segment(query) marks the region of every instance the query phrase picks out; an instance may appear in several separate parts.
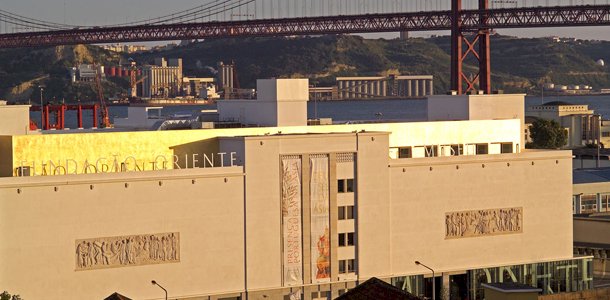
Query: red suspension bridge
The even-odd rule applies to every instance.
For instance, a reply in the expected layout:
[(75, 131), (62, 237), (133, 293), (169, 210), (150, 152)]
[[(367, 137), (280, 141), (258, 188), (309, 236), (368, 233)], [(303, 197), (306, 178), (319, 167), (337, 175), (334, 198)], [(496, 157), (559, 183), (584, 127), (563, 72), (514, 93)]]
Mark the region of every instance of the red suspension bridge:
[[(408, 31), (451, 30), (452, 48), (451, 87), (459, 94), (478, 89), (491, 94), (489, 44), (490, 29), (546, 27), (610, 26), (610, 5), (584, 5), (584, 0), (582, 5), (518, 7), (495, 7), (487, 0), (478, 0), (478, 7), (464, 10), (462, 0), (451, 0), (451, 9), (410, 12), (407, 4), (400, 6), (398, 0), (390, 10), (400, 10), (405, 12), (387, 12), (388, 8), (383, 6), (383, 0), (377, 2), (377, 9), (372, 9), (373, 13), (360, 6), (350, 7), (349, 3), (362, 0), (343, 0), (344, 8), (335, 4), (334, 8), (339, 15), (308, 16), (307, 0), (301, 0), (301, 8), (294, 4), (294, 12), (286, 15), (298, 15), (299, 9), (302, 15), (289, 18), (272, 18), (241, 20), (222, 20), (217, 16), (226, 16), (229, 11), (231, 16), (253, 16), (254, 14), (242, 14), (241, 8), (247, 11), (248, 6), (254, 4), (254, 10), (266, 1), (247, 0), (215, 0), (205, 5), (159, 18), (108, 26), (83, 27), (42, 21), (13, 14), (0, 9), (0, 22), (28, 27), (29, 31), (0, 34), (0, 48), (6, 48), (145, 41), (180, 40), (237, 37), (285, 36), (298, 35), (358, 33)], [(468, 77), (462, 70), (463, 61), (469, 57), (474, 57), (479, 63), (479, 73)], [(447, 1), (436, 0), (426, 2), (415, 0), (411, 5), (421, 2), (430, 5), (432, 9), (443, 6)], [(312, 0), (310, 10), (320, 12), (321, 6), (316, 10)], [(275, 6), (270, 2), (272, 8), (281, 8), (280, 3)], [(501, 3), (518, 3), (518, 1), (502, 1)], [(327, 9), (332, 12), (334, 7), (329, 4)], [(239, 8), (240, 15), (233, 13)], [(531, 4), (540, 3), (530, 0)]]

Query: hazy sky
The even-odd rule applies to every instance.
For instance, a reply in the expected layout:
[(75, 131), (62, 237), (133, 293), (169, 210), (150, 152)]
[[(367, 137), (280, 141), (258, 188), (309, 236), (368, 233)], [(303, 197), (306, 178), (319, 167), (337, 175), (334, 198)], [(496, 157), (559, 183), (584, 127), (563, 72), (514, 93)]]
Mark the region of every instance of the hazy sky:
[[(78, 25), (96, 25), (113, 24), (151, 18), (166, 15), (178, 11), (188, 9), (211, 1), (208, 0), (89, 0), (0, 0), (1, 9), (29, 17), (48, 21)], [(586, 39), (599, 39), (610, 40), (610, 27), (582, 27), (578, 28), (519, 29), (515, 30), (500, 30), (498, 33), (527, 37), (549, 36), (553, 35)], [(368, 5), (377, 5), (375, 1), (397, 2), (401, 1), (406, 4), (396, 4), (424, 9), (448, 4), (450, 0), (330, 0), (337, 7), (346, 1), (359, 1)], [(587, 0), (519, 0), (525, 1), (533, 5), (542, 4), (546, 1), (556, 2), (567, 1), (572, 1), (576, 4), (587, 3)], [(298, 3), (308, 3), (312, 5), (311, 11), (324, 0), (298, 0)], [(411, 36), (428, 36), (432, 34), (448, 34), (448, 32), (414, 32)], [(398, 35), (393, 33), (369, 35), (375, 37), (379, 36), (392, 38)], [(610, 0), (597, 0), (597, 3), (607, 4)], [(263, 0), (269, 3), (287, 0)], [(257, 15), (260, 15), (261, 9), (259, 5)]]

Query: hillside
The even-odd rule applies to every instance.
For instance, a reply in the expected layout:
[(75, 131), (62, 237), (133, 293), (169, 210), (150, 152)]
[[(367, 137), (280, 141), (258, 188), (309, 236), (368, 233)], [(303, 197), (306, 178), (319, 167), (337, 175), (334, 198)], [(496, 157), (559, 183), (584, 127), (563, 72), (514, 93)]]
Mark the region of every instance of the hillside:
[[(69, 103), (78, 96), (85, 101), (97, 99), (91, 83), (82, 83), (72, 84), (68, 75), (71, 68), (81, 63), (114, 64), (118, 63), (121, 57), (115, 53), (105, 51), (98, 47), (92, 46), (76, 45), (78, 46), (63, 46), (48, 48), (20, 49), (0, 49), (0, 93), (5, 100), (25, 102), (31, 100), (36, 103), (40, 99), (38, 86), (45, 86), (44, 99), (53, 99), (57, 102), (64, 100)], [(127, 88), (127, 83), (117, 82), (105, 82), (104, 87), (108, 96)]]
[[(402, 74), (431, 74), (435, 76), (435, 90), (439, 93), (449, 90), (450, 56), (450, 41), (448, 37), (439, 37), (427, 39), (413, 38), (407, 41), (376, 39), (366, 39), (356, 36), (324, 36), (320, 37), (211, 40), (162, 52), (144, 54), (136, 57), (139, 61), (150, 61), (155, 56), (182, 57), (187, 75), (212, 76), (208, 66), (214, 67), (218, 61), (236, 60), (241, 85), (247, 87), (254, 87), (256, 78), (275, 77), (309, 77), (315, 85), (331, 85), (335, 76), (356, 76), (379, 75), (398, 72)], [(509, 92), (534, 92), (532, 87), (546, 81), (561, 84), (588, 84), (595, 88), (610, 87), (610, 75), (608, 67), (597, 66), (594, 61), (601, 58), (610, 63), (610, 42), (588, 41), (578, 41), (567, 43), (557, 43), (545, 38), (529, 39), (496, 35), (492, 36), (492, 81), (495, 89), (503, 89)], [(464, 70), (475, 73), (474, 61), (468, 60)]]
[[(449, 89), (450, 58), (449, 37), (438, 37), (426, 39), (414, 38), (404, 41), (399, 40), (369, 39), (348, 35), (333, 35), (329, 36), (278, 38), (245, 38), (209, 40), (169, 50), (149, 52), (131, 56), (140, 64), (151, 62), (156, 57), (183, 58), (186, 76), (214, 76), (214, 69), (218, 61), (236, 61), (240, 86), (253, 88), (257, 78), (282, 77), (308, 77), (313, 85), (326, 86), (333, 84), (336, 76), (364, 76), (393, 74), (430, 74), (435, 76), (435, 91), (442, 94)], [(610, 64), (610, 42), (590, 41), (575, 41), (567, 43), (556, 43), (549, 39), (528, 39), (494, 35), (492, 39), (492, 82), (494, 89), (503, 89), (507, 92), (535, 92), (534, 86), (544, 82), (553, 82), (559, 84), (588, 84), (597, 89), (610, 86), (610, 68), (597, 66), (594, 61), (601, 58)], [(79, 95), (81, 99), (95, 99), (91, 84), (83, 83), (74, 85), (69, 82), (68, 69), (78, 63), (99, 63), (114, 65), (127, 58), (94, 46), (72, 46), (38, 49), (20, 49), (0, 50), (0, 94), (10, 100), (38, 99), (36, 86), (46, 84), (45, 98), (65, 99), (70, 102)], [(106, 96), (112, 96), (126, 89), (128, 84), (124, 79), (114, 79), (105, 83)], [(473, 61), (469, 60), (464, 69), (474, 74)]]
[[(503, 88), (510, 91), (525, 91), (535, 85), (544, 82), (552, 82), (558, 84), (584, 84), (591, 85), (595, 88), (610, 87), (610, 76), (608, 67), (600, 67), (595, 64), (596, 60), (602, 58), (607, 61), (610, 57), (610, 42), (590, 41), (577, 41), (566, 43), (558, 43), (545, 38), (527, 39), (496, 35), (492, 37), (491, 44), (492, 82), (496, 88)], [(450, 41), (445, 37), (441, 37), (427, 40), (448, 52), (450, 48)], [(513, 77), (515, 81), (507, 80), (506, 75)]]

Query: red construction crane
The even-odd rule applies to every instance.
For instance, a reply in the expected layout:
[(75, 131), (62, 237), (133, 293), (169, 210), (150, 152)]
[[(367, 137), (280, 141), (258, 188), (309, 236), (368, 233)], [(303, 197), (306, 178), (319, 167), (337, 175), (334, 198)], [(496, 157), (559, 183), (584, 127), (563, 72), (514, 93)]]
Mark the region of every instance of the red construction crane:
[(98, 100), (100, 106), (101, 128), (108, 128), (112, 127), (109, 118), (108, 108), (105, 101), (103, 93), (102, 79), (101, 77), (102, 75), (97, 65), (95, 65), (96, 72), (95, 81), (95, 85), (98, 96)]

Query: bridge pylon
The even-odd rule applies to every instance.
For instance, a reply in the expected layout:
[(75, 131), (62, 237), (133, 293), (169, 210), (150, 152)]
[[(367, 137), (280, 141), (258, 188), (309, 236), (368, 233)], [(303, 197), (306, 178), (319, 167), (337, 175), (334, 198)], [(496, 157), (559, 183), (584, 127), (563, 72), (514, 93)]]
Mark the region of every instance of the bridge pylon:
[[(482, 91), (487, 94), (491, 93), (490, 43), (490, 29), (488, 25), (488, 19), (486, 11), (489, 9), (489, 0), (479, 0), (480, 20), (478, 30), (467, 30), (462, 27), (462, 0), (452, 0), (451, 27), (451, 89), (457, 92), (457, 94), (463, 94), (478, 90)], [(464, 71), (463, 67), (464, 61), (472, 56), (478, 61), (478, 73), (473, 76), (468, 76)]]

